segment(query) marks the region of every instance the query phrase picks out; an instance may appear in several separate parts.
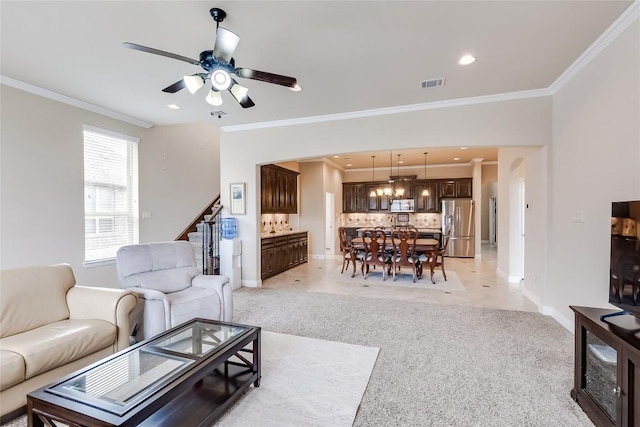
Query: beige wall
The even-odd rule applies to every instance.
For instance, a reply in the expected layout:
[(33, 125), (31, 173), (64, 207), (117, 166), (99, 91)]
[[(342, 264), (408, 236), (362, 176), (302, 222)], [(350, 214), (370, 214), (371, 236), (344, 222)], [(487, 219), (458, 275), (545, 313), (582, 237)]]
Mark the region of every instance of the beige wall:
[(139, 153), (140, 211), (151, 211), (152, 218), (140, 222), (140, 241), (172, 240), (213, 197), (219, 187), (217, 130), (205, 125), (186, 125), (146, 129), (7, 86), (2, 84), (0, 96), (1, 131), (0, 140), (0, 268), (8, 268), (69, 262), (80, 285), (118, 287), (114, 264), (84, 268), (84, 194), (83, 141), (82, 128), (84, 124), (140, 138)]
[[(563, 319), (565, 326), (570, 327), (573, 318), (569, 304), (589, 306), (607, 307), (611, 201), (640, 200), (640, 26), (637, 20), (555, 95), (553, 101), (553, 146), (550, 152), (551, 161), (550, 175), (548, 280), (546, 284), (544, 304), (556, 318)], [(581, 214), (583, 219), (579, 223), (575, 218)]]
[[(551, 132), (551, 99), (547, 97), (489, 103), (372, 117), (272, 128), (226, 131), (221, 134), (221, 159), (242, 159), (242, 162), (220, 162), (223, 200), (228, 199), (228, 183), (247, 181), (247, 215), (239, 218), (239, 231), (243, 244), (243, 283), (249, 286), (259, 286), (259, 229), (257, 225), (259, 217), (259, 176), (255, 165), (276, 162), (298, 160), (344, 152), (347, 145), (352, 152), (409, 148), (442, 147), (457, 147), (462, 140), (468, 146), (534, 146), (549, 143)], [(389, 141), (403, 141), (403, 146), (390, 146)], [(325, 209), (319, 203), (314, 209)], [(344, 180), (352, 180), (345, 172)], [(508, 252), (498, 256), (509, 257)]]

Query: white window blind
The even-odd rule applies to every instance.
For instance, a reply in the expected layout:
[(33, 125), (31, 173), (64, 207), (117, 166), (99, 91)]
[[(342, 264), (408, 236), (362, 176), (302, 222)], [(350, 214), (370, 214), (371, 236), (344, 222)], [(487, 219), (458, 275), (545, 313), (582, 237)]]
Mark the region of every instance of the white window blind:
[(138, 139), (86, 126), (83, 131), (84, 137), (84, 198), (85, 220), (85, 262), (88, 263), (114, 259), (118, 248), (124, 245), (138, 243), (139, 228), (138, 207)]

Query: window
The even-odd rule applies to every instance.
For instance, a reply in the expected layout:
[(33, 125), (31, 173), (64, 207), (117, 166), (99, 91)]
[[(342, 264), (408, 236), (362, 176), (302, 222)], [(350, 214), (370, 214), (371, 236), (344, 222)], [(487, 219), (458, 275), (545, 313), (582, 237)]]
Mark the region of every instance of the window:
[(124, 245), (138, 243), (138, 139), (95, 128), (84, 126), (84, 200), (85, 222), (85, 263), (90, 263), (114, 259), (118, 248)]

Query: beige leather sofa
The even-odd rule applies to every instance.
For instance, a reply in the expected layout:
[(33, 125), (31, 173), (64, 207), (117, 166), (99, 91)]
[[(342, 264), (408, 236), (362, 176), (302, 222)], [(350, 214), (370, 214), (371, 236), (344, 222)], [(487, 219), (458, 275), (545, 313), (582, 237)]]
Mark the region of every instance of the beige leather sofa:
[(0, 415), (7, 419), (6, 415), (22, 408), (26, 403), (26, 394), (67, 374), (127, 347), (129, 343), (129, 314), (136, 305), (137, 297), (131, 291), (118, 289), (75, 286), (75, 278), (71, 267), (66, 264), (43, 266), (0, 271)]

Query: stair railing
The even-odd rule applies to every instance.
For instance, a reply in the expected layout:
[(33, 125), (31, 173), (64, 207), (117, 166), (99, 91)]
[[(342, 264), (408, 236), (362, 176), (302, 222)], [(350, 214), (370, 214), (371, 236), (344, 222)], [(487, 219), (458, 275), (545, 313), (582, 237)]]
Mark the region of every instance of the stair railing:
[(207, 219), (201, 221), (203, 237), (202, 240), (202, 253), (203, 257), (202, 273), (205, 275), (216, 275), (220, 274), (220, 251), (221, 229), (221, 217), (222, 205), (217, 205), (212, 208), (212, 215)]

